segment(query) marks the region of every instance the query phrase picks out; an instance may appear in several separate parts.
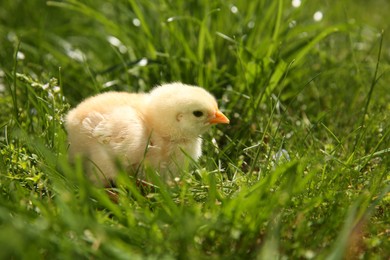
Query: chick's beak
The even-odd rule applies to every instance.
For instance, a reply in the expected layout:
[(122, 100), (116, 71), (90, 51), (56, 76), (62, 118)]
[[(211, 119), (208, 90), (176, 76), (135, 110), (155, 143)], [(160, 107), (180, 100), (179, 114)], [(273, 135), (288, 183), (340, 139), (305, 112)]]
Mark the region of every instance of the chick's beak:
[(230, 121), (221, 111), (217, 110), (211, 118), (210, 116), (209, 123), (212, 124), (216, 124), (220, 123), (225, 124), (229, 124)]

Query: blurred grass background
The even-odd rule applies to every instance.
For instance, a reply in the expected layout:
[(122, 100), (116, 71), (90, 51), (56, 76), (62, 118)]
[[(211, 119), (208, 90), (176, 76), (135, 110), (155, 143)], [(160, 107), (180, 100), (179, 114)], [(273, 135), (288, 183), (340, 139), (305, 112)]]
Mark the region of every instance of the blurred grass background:
[[(0, 125), (2, 133), (0, 137), (0, 255), (1, 259), (18, 258), (174, 258), (192, 259), (215, 258), (249, 259), (298, 258), (350, 258), (389, 259), (389, 188), (389, 68), (390, 54), (387, 13), (390, 3), (384, 0), (364, 1), (180, 1), (99, 1), (37, 1), (2, 0), (0, 14)], [(66, 134), (63, 128), (63, 116), (69, 108), (87, 96), (110, 90), (147, 91), (157, 84), (172, 81), (201, 85), (215, 94), (223, 111), (231, 118), (231, 126), (215, 128), (205, 136), (204, 155), (192, 174), (183, 178), (176, 187), (167, 187), (161, 183), (158, 191), (150, 191), (144, 196), (123, 173), (118, 181), (119, 204), (112, 203), (103, 191), (89, 186), (79, 165), (68, 165), (66, 155)]]

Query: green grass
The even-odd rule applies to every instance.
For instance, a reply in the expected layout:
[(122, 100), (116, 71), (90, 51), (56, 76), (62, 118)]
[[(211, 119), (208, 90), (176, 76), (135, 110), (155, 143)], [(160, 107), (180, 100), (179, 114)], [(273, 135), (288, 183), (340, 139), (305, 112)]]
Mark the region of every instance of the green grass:
[[(385, 0), (363, 1), (302, 1), (300, 8), (293, 8), (290, 1), (181, 1), (91, 1), (18, 1), (4, 0), (0, 12), (0, 172), (0, 259), (107, 259), (256, 259), (340, 259), (344, 258), (385, 259), (390, 258), (390, 185), (389, 164), (390, 143), (389, 40), (387, 13), (390, 4)], [(223, 111), (231, 120), (230, 126), (218, 126), (204, 136), (204, 155), (191, 173), (185, 173), (179, 182), (171, 187), (161, 183), (154, 173), (149, 174), (159, 188), (141, 191), (123, 172), (118, 179), (119, 203), (113, 203), (104, 190), (91, 186), (84, 176), (80, 161), (74, 165), (68, 164), (66, 135), (62, 119), (68, 109), (87, 96), (109, 90), (146, 91), (158, 84), (172, 81), (201, 85), (215, 94)], [(315, 22), (312, 15), (319, 10), (324, 13), (323, 20)]]

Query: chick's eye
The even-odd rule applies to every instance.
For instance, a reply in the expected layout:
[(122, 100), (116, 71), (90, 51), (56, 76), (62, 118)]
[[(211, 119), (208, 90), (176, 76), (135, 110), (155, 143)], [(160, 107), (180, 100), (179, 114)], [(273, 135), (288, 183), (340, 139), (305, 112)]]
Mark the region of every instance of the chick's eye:
[(198, 110), (197, 110), (193, 112), (193, 114), (195, 117), (199, 117), (203, 116), (203, 112)]

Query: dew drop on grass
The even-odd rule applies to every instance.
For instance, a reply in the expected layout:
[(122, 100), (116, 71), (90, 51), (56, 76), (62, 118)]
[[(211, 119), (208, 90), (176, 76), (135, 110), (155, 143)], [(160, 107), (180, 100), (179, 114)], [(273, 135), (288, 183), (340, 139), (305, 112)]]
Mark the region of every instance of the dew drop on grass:
[(117, 38), (113, 36), (108, 36), (107, 39), (109, 43), (113, 46), (118, 48), (121, 53), (125, 53), (127, 51), (127, 47)]
[(137, 18), (134, 18), (132, 21), (133, 25), (137, 27), (139, 27), (141, 25), (141, 21)]
[(103, 84), (103, 88), (109, 88), (117, 84), (118, 82), (118, 80), (114, 80), (106, 82)]
[(214, 147), (218, 148), (218, 144), (215, 138), (211, 138), (213, 139), (211, 141), (214, 146)]
[(127, 52), (127, 47), (123, 45), (122, 44), (119, 48), (119, 50), (122, 54), (126, 52)]
[(315, 257), (315, 253), (311, 250), (307, 250), (304, 254), (304, 257), (307, 259), (313, 259)]
[(17, 53), (17, 60), (24, 60), (25, 58), (25, 54), (23, 52), (19, 51)]
[(237, 14), (238, 12), (238, 8), (236, 6), (232, 5), (230, 9), (230, 10), (233, 14)]
[(116, 47), (120, 47), (118, 46), (122, 45), (121, 41), (117, 38), (113, 36), (108, 36), (107, 39), (110, 44)]
[(84, 59), (84, 54), (81, 50), (77, 49), (74, 50), (70, 49), (66, 51), (68, 56), (73, 59), (77, 61), (82, 62)]
[(294, 28), (296, 26), (297, 22), (295, 20), (291, 20), (293, 21), (290, 21), (289, 26), (289, 28)]
[(143, 67), (147, 65), (148, 63), (148, 59), (146, 58), (142, 58), (138, 63), (137, 65)]
[(167, 20), (168, 23), (172, 22), (177, 18), (175, 17), (169, 17)]
[(320, 11), (318, 11), (314, 13), (313, 17), (314, 21), (318, 22), (322, 20), (323, 18), (323, 13)]
[(294, 8), (296, 8), (300, 7), (301, 3), (301, 0), (292, 0), (292, 2), (291, 3)]
[(255, 24), (255, 22), (254, 21), (250, 21), (250, 23), (249, 21), (247, 25), (248, 27), (250, 29), (254, 28)]
[(8, 33), (7, 36), (8, 41), (13, 42), (17, 42), (18, 40), (18, 38), (15, 32), (12, 31)]

